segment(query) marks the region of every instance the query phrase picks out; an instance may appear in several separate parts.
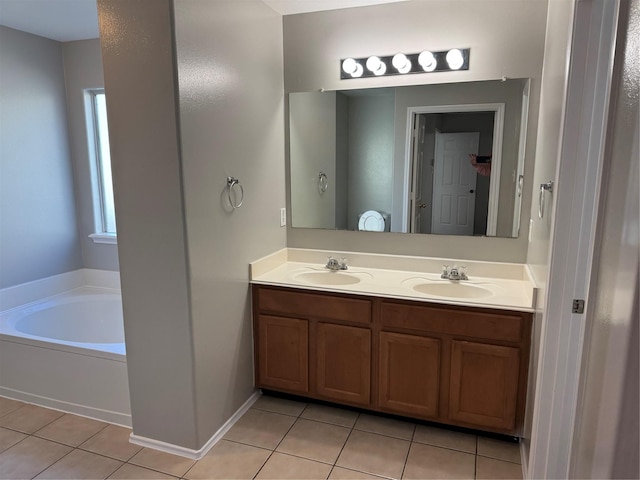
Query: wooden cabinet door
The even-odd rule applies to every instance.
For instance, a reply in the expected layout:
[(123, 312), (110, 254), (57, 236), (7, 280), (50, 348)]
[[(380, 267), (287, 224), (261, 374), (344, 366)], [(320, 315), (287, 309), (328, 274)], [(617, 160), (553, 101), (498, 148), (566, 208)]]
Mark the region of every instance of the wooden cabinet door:
[(259, 329), (259, 341), (257, 354), (259, 367), (258, 386), (263, 387), (270, 387), (295, 392), (305, 393), (309, 392), (308, 371), (308, 321), (299, 319), (279, 317), (264, 315), (259, 315), (258, 319)]
[(449, 415), (450, 419), (475, 425), (507, 430), (513, 430), (515, 426), (518, 386), (520, 353), (518, 348), (453, 340), (452, 346)]
[(325, 323), (317, 323), (317, 334), (316, 389), (318, 395), (330, 400), (343, 401), (364, 406), (370, 406), (371, 362), (371, 333), (370, 329)]
[(382, 408), (406, 415), (424, 417), (438, 417), (438, 408), (440, 373), (440, 339), (386, 332), (380, 332), (379, 379), (378, 404)]

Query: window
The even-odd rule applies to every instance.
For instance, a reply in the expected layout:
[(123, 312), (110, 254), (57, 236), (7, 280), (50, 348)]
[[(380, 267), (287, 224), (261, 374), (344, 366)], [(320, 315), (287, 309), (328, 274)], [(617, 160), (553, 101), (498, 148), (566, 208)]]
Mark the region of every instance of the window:
[(91, 165), (94, 202), (95, 233), (89, 236), (97, 243), (116, 243), (116, 226), (109, 143), (106, 103), (104, 90), (96, 89), (87, 91), (87, 104), (89, 147), (89, 157), (94, 165)]

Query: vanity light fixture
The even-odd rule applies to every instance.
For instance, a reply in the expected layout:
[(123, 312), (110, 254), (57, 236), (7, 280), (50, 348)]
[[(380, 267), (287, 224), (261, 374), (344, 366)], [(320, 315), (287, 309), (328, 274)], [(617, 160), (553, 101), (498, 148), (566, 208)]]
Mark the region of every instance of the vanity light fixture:
[(469, 70), (470, 56), (470, 49), (459, 49), (456, 48), (442, 51), (425, 51), (410, 54), (400, 53), (390, 56), (374, 56), (355, 58), (348, 58), (341, 60), (340, 78), (345, 79), (395, 75), (414, 73), (422, 73)]

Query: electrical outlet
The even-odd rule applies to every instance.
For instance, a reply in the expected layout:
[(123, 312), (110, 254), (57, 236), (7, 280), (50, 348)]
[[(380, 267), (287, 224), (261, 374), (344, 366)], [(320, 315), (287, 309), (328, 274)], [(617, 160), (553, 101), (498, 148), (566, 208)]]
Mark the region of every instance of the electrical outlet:
[(280, 226), (282, 227), (286, 226), (286, 208), (281, 208), (280, 211)]

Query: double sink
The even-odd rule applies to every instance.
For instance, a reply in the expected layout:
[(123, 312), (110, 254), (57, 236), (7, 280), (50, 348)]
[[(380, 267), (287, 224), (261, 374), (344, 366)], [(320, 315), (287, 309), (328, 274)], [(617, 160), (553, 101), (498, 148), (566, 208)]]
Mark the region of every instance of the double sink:
[[(401, 281), (402, 285), (420, 294), (431, 296), (460, 299), (476, 299), (492, 297), (496, 294), (496, 286), (491, 287), (487, 284), (474, 283), (467, 280), (461, 281), (454, 281), (438, 278), (432, 275), (426, 276), (412, 276)], [(325, 286), (343, 286), (359, 284), (373, 279), (373, 274), (365, 272), (335, 271), (309, 268), (293, 274), (293, 279), (310, 285)]]
[(347, 270), (333, 271), (325, 268), (323, 261), (331, 252), (300, 249), (284, 249), (252, 263), (250, 267), (251, 283), (341, 293), (345, 293), (457, 305), (479, 306), (509, 310), (533, 311), (535, 303), (535, 289), (530, 275), (524, 265), (471, 261), (462, 262), (467, 266), (468, 280), (451, 280), (441, 278), (440, 272), (444, 264), (456, 264), (449, 259), (438, 258), (382, 255), (348, 252), (350, 263)]

